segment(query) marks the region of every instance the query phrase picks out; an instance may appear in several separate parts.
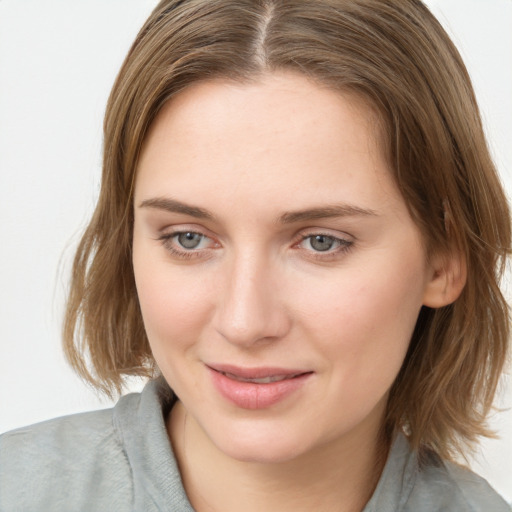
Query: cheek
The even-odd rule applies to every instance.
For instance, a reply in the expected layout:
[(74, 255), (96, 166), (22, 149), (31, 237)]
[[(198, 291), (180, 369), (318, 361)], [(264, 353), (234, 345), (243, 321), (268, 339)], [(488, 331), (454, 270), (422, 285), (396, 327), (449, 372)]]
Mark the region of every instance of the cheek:
[(158, 353), (183, 350), (193, 343), (209, 315), (209, 294), (204, 282), (197, 278), (191, 279), (190, 272), (185, 272), (178, 267), (172, 266), (164, 259), (146, 257), (145, 252), (141, 249), (134, 247), (134, 268), (137, 290), (144, 323), (150, 345), (158, 363)]
[(295, 292), (302, 312), (303, 327), (308, 333), (308, 338), (317, 340), (317, 346), (328, 359), (346, 367), (346, 375), (359, 375), (371, 380), (384, 373), (387, 380), (393, 379), (400, 367), (405, 356), (422, 303), (423, 289), (422, 273), (415, 264), (409, 265), (405, 261), (400, 265), (375, 264), (356, 272), (340, 272), (337, 278), (333, 279), (321, 288), (308, 287), (309, 293)]

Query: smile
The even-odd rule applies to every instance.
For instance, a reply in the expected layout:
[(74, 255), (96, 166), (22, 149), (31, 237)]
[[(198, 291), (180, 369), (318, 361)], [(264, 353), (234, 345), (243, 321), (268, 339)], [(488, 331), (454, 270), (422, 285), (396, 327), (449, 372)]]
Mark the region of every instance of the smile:
[(258, 384), (267, 384), (281, 381), (294, 378), (303, 374), (299, 373), (290, 375), (278, 375), (259, 378), (252, 378), (244, 377), (234, 374), (226, 372), (219, 372), (228, 378), (242, 382), (248, 382)]
[(207, 366), (213, 383), (213, 387), (223, 399), (239, 408), (252, 410), (269, 408), (288, 399), (293, 396), (298, 394), (300, 390), (315, 372), (309, 371), (291, 370), (279, 368), (264, 368), (252, 369), (222, 365)]

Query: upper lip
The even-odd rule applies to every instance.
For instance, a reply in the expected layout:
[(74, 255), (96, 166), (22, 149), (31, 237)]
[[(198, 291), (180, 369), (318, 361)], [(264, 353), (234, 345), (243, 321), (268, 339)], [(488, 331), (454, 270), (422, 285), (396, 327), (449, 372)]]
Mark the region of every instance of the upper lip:
[(300, 369), (294, 369), (278, 367), (243, 367), (227, 364), (218, 364), (206, 364), (209, 368), (217, 372), (231, 374), (238, 377), (246, 379), (259, 379), (278, 376), (285, 377), (291, 377), (307, 373), (311, 373), (311, 371)]

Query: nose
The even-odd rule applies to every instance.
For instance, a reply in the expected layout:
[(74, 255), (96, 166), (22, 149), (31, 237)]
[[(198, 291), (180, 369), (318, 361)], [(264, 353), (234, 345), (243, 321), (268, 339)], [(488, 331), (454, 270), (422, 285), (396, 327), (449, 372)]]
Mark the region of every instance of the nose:
[(273, 268), (266, 258), (257, 256), (253, 254), (247, 254), (233, 259), (223, 273), (220, 286), (217, 305), (214, 317), (214, 325), (217, 332), (230, 343), (247, 348), (267, 342), (273, 342), (282, 337), (288, 332), (291, 322), (286, 309), (282, 291), (280, 287), (282, 274), (278, 268)]

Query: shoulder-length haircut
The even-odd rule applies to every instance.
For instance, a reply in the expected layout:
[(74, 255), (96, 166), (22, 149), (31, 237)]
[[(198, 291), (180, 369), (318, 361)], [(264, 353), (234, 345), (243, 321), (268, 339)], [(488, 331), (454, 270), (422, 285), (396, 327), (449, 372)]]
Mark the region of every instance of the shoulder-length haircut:
[(64, 327), (64, 349), (73, 368), (88, 382), (109, 395), (121, 392), (127, 375), (153, 376), (157, 373), (143, 325), (132, 268), (133, 187), (139, 154), (148, 128), (164, 104), (192, 83), (219, 77), (242, 82), (256, 80), (263, 73), (278, 70), (293, 70), (335, 90), (356, 92), (378, 113), (391, 171), (430, 252), (460, 251), (468, 268), (467, 282), (461, 296), (453, 304), (436, 310), (423, 307), (402, 368), (390, 392), (385, 426), (388, 432), (400, 428), (405, 431), (414, 449), (428, 448), (447, 458), (462, 451), (480, 435), (489, 435), (485, 424), (506, 358), (509, 329), (508, 307), (499, 286), (510, 244), (510, 212), (487, 147), (472, 86), (461, 57), (442, 27), (420, 0), (161, 0), (139, 33), (119, 73), (109, 99), (104, 124), (104, 151), (101, 190), (97, 206), (75, 256)]

